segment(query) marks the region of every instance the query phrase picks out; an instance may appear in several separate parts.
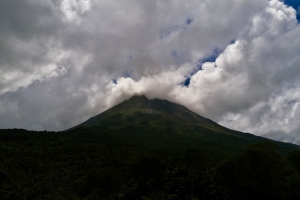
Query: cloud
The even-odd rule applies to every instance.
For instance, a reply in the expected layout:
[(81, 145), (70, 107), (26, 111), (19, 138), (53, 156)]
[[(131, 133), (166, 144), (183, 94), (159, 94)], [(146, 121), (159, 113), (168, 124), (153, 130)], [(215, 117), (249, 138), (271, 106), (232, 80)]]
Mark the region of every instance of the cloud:
[[(180, 103), (203, 116), (208, 117), (228, 127), (283, 141), (300, 143), (298, 134), (300, 130), (299, 120), (300, 58), (300, 28), (296, 16), (297, 11), (278, 0), (264, 1), (259, 0), (247, 1), (229, 0), (225, 2), (220, 0), (206, 1), (145, 1), (128, 0), (124, 1), (80, 0), (57, 0), (49, 2), (38, 2), (30, 0), (0, 2), (0, 128), (24, 128), (38, 130), (63, 130), (75, 125), (91, 117), (136, 94), (145, 94), (150, 98), (161, 98)], [(188, 78), (191, 83), (187, 86), (182, 85)]]

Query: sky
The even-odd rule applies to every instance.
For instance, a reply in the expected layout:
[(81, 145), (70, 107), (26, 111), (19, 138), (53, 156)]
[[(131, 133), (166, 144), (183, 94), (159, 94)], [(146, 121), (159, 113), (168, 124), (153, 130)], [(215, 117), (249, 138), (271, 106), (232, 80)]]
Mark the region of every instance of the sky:
[(160, 98), (181, 104), (200, 115), (211, 119), (229, 128), (281, 141), (300, 144), (300, 0), (281, 1), (277, 0), (162, 0), (57, 0), (47, 1), (25, 0), (12, 1), (0, 1), (0, 128), (22, 128), (30, 130), (40, 130), (61, 131), (76, 125), (135, 95), (145, 95), (149, 98)]

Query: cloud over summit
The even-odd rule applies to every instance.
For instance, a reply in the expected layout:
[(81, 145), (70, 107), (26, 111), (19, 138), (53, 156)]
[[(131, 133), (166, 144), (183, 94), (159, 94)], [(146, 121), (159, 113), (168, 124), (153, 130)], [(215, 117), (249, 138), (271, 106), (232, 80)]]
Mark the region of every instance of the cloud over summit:
[[(201, 115), (208, 117), (230, 128), (265, 136), (279, 140), (300, 143), (300, 36), (300, 27), (297, 17), (297, 10), (278, 0), (265, 1), (259, 0), (245, 1), (229, 0), (225, 2), (220, 0), (204, 1), (145, 1), (128, 0), (124, 1), (80, 0), (56, 0), (44, 2), (28, 0), (17, 0), (0, 2), (0, 128), (22, 128), (38, 130), (61, 130), (71, 127), (135, 94), (144, 94), (152, 98), (162, 98), (182, 104)], [(186, 79), (190, 80), (188, 86), (183, 86)]]

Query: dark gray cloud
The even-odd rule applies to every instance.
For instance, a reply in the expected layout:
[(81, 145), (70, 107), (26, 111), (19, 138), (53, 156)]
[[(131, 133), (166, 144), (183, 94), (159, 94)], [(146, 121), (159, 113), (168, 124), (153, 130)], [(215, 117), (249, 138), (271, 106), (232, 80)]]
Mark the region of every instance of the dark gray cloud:
[[(246, 1), (229, 0), (225, 2), (220, 0), (206, 1), (169, 1), (128, 0), (124, 1), (82, 0), (59, 0), (43, 2), (31, 0), (16, 0), (0, 2), (0, 128), (22, 128), (38, 130), (62, 130), (71, 127), (135, 94), (144, 94), (152, 98), (161, 98), (180, 103), (200, 114), (210, 118), (228, 127), (265, 136), (279, 140), (299, 143), (300, 119), (300, 76), (300, 27), (296, 18), (296, 10), (277, 0), (265, 1), (258, 0)], [(189, 77), (191, 82), (187, 87), (182, 84)], [(201, 72), (198, 65), (200, 60), (204, 61)], [(217, 48), (220, 52), (211, 55)]]

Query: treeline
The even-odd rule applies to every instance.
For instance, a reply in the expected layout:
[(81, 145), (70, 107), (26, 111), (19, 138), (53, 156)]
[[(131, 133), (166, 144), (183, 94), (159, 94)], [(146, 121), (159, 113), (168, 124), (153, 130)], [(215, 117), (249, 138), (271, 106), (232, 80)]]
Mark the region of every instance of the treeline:
[(241, 152), (217, 161), (199, 147), (187, 147), (183, 149), (181, 154), (166, 153), (161, 151), (164, 146), (155, 146), (151, 148), (120, 146), (75, 142), (63, 137), (51, 137), (47, 137), (33, 137), (27, 132), (23, 134), (18, 134), (12, 138), (6, 135), (0, 137), (0, 199), (44, 199), (73, 199), (91, 199), (165, 199), (231, 199), (300, 199), (300, 150), (294, 151), (285, 156), (279, 153), (276, 145), (269, 142), (258, 143), (250, 145)]

